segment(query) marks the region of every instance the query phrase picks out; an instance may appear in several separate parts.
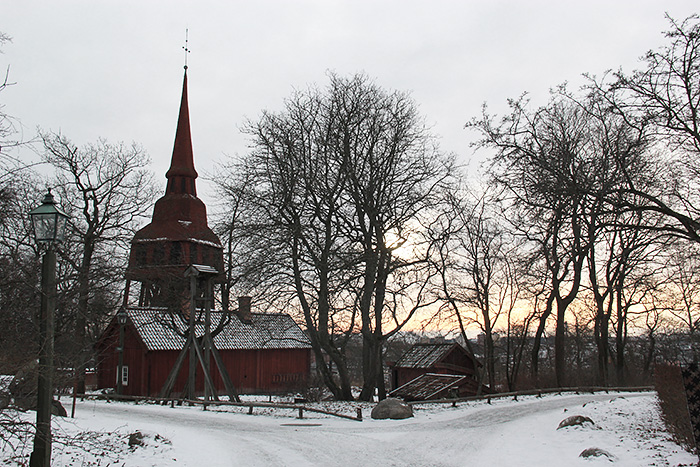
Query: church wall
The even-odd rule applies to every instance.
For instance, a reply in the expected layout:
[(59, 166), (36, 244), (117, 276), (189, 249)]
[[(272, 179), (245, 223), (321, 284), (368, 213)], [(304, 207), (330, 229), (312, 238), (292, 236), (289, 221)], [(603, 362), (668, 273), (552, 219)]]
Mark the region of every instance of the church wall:
[[(262, 394), (296, 392), (306, 387), (310, 374), (310, 349), (264, 349), (262, 350), (221, 350), (220, 354), (235, 388), (240, 394), (251, 393)], [(128, 367), (128, 384), (123, 387), (123, 395), (158, 396), (180, 352), (176, 351), (146, 351), (142, 343), (127, 329), (125, 337), (124, 365)], [(103, 348), (99, 350), (98, 373), (98, 389), (116, 388), (116, 375), (118, 363), (118, 327), (114, 326), (113, 330), (102, 339)], [(173, 390), (173, 396), (178, 396), (187, 381), (190, 356), (186, 356)], [(213, 380), (219, 394), (225, 394), (225, 387), (213, 357), (210, 366)], [(204, 379), (201, 367), (197, 361), (197, 392), (202, 394), (204, 390)]]

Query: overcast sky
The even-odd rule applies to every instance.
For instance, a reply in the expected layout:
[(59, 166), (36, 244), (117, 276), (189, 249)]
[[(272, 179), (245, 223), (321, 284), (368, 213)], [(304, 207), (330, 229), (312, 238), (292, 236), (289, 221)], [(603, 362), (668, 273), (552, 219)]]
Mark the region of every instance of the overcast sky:
[[(577, 87), (584, 72), (600, 75), (607, 69), (634, 69), (644, 51), (664, 44), (662, 32), (669, 27), (664, 12), (680, 20), (699, 10), (697, 0), (517, 1), (366, 0), (148, 1), (3, 0), (0, 10), (0, 31), (12, 37), (0, 56), (0, 70), (10, 66), (10, 81), (16, 83), (0, 94), (3, 111), (18, 119), (25, 139), (31, 138), (38, 128), (61, 132), (79, 146), (100, 138), (142, 144), (150, 156), (155, 174), (163, 182), (172, 152), (183, 73), (185, 29), (189, 29), (189, 99), (195, 163), (200, 174), (200, 193), (207, 193), (207, 182), (201, 179), (225, 156), (245, 153), (248, 139), (239, 130), (246, 119), (255, 119), (263, 109), (277, 111), (294, 89), (327, 82), (327, 69), (344, 76), (363, 71), (384, 88), (410, 92), (446, 151), (456, 153), (461, 160), (476, 165), (483, 156), (474, 154), (468, 143), (475, 136), (463, 128), (486, 101), (494, 111), (504, 110), (506, 99), (528, 91), (536, 103), (544, 103), (549, 88), (565, 81)], [(36, 157), (26, 150), (16, 154), (25, 159)]]

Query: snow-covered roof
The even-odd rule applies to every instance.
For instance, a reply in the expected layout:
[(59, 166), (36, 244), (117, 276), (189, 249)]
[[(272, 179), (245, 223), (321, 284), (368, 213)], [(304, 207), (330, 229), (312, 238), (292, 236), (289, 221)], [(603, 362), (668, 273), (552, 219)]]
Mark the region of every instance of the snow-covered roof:
[(461, 383), (468, 378), (463, 375), (458, 375), (425, 373), (396, 389), (390, 392), (391, 396), (404, 398), (406, 400), (428, 400), (434, 398), (448, 389)]
[(429, 368), (442, 360), (457, 344), (453, 343), (430, 343), (428, 344), (415, 344), (398, 359), (394, 366), (402, 368)]
[[(219, 334), (214, 337), (214, 343), (217, 349), (224, 350), (310, 348), (309, 339), (298, 325), (289, 315), (280, 313), (252, 313), (252, 322), (248, 324), (242, 322), (232, 313), (229, 322)], [(174, 330), (176, 329), (183, 335), (187, 325), (181, 318), (174, 318), (163, 308), (131, 308), (126, 311), (130, 319), (148, 350), (179, 350), (183, 348), (186, 340)], [(222, 315), (221, 311), (211, 313), (212, 330), (214, 330)], [(195, 325), (195, 331), (198, 337), (204, 334), (203, 313), (201, 319)]]

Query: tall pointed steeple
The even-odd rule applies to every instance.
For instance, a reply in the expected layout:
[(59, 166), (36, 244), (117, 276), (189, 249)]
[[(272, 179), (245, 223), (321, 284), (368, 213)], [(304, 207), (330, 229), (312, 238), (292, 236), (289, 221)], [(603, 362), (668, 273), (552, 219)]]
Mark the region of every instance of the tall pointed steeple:
[(187, 84), (187, 70), (185, 69), (179, 115), (172, 157), (170, 168), (166, 174), (168, 181), (166, 193), (180, 194), (184, 193), (196, 196), (195, 178), (199, 177), (194, 167), (194, 161), (191, 136), (189, 114)]
[(164, 306), (178, 308), (182, 297), (187, 295), (187, 283), (184, 278), (184, 271), (192, 264), (211, 266), (219, 272), (223, 271), (223, 249), (220, 241), (207, 224), (206, 207), (196, 194), (196, 179), (198, 175), (195, 169), (190, 128), (187, 89), (187, 67), (185, 71), (178, 121), (170, 167), (166, 174), (167, 182), (165, 193), (155, 204), (151, 223), (137, 232), (132, 241), (129, 264), (126, 274), (127, 280), (135, 280), (142, 283), (139, 305), (152, 306)]

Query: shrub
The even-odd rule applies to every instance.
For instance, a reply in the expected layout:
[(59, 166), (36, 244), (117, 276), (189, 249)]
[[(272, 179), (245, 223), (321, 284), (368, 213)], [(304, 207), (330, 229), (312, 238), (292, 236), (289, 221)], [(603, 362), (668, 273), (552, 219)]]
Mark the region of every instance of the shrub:
[(696, 446), (689, 414), (685, 390), (680, 366), (672, 364), (664, 363), (655, 365), (654, 372), (654, 383), (658, 397), (664, 423), (676, 442), (691, 452), (695, 452)]

